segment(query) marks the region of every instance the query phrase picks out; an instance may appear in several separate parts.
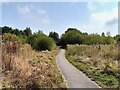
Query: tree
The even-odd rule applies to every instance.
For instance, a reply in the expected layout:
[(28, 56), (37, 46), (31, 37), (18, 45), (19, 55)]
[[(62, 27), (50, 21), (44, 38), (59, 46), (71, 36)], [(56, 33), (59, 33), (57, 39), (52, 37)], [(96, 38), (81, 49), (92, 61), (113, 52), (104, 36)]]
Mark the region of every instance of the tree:
[(65, 46), (68, 44), (81, 44), (85, 41), (84, 40), (81, 34), (73, 30), (71, 31), (70, 31), (64, 34), (62, 34), (61, 41), (60, 41), (62, 46), (64, 47)]
[(120, 44), (120, 35), (116, 35), (115, 37), (114, 35), (114, 39), (116, 40), (116, 42)]
[(25, 32), (21, 30), (17, 29), (13, 29), (10, 27), (5, 26), (3, 27), (2, 28), (2, 34), (7, 33), (15, 34), (16, 36), (25, 35)]
[(16, 35), (19, 36), (20, 35), (20, 31), (18, 29), (14, 29), (11, 33)]
[(30, 27), (28, 27), (24, 30), (24, 33), (28, 38), (31, 34), (32, 36), (32, 33)]
[(70, 31), (74, 31), (81, 34), (83, 33), (79, 30), (75, 28), (68, 28), (67, 31), (64, 32), (66, 33)]
[(117, 43), (120, 44), (120, 37), (117, 38)]
[(2, 26), (2, 31), (3, 35), (5, 33), (10, 33), (14, 30), (10, 27), (4, 26), (3, 28)]
[(105, 34), (103, 31), (101, 35), (102, 36), (103, 36), (104, 38)]
[(89, 35), (88, 34), (87, 32), (85, 32), (81, 34), (85, 35)]
[(43, 34), (43, 31), (42, 30), (38, 30), (37, 34), (38, 33), (39, 34)]
[(58, 43), (59, 39), (59, 34), (55, 32), (50, 32), (49, 35), (49, 37), (53, 38), (55, 40), (56, 44)]

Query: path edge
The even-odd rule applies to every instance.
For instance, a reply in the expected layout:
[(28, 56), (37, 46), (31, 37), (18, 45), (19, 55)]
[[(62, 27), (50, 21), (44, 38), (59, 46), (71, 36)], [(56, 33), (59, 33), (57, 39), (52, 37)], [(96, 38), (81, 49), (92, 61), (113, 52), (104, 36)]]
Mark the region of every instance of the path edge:
[(67, 88), (69, 88), (67, 81), (64, 75), (63, 74), (61, 69), (58, 63), (58, 59), (57, 58), (61, 50), (60, 48), (60, 50), (56, 57), (56, 61), (57, 67), (60, 72), (60, 73), (62, 76), (63, 80), (66, 85)]
[[(87, 75), (77, 68), (71, 63), (66, 59), (66, 56), (65, 59), (69, 64), (70, 64), (76, 69), (80, 72), (85, 76), (99, 88), (96, 89), (102, 89), (102, 87), (95, 82), (96, 81), (90, 80), (92, 79), (87, 76)], [(65, 52), (64, 55), (65, 56)], [(66, 50), (65, 51), (66, 53)]]

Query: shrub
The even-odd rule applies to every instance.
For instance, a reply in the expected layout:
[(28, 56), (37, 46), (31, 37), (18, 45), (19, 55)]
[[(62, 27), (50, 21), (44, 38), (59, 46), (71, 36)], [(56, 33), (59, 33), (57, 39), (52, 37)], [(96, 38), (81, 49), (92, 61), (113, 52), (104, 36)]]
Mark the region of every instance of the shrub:
[(23, 35), (19, 35), (18, 38), (19, 36), (20, 41), (22, 44), (26, 44), (27, 42), (27, 36)]
[(4, 43), (8, 42), (12, 42), (16, 41), (19, 42), (19, 38), (15, 35), (10, 33), (4, 33), (3, 36), (3, 41)]
[(61, 40), (61, 44), (62, 46), (66, 46), (68, 44), (82, 44), (84, 41), (81, 34), (75, 31), (70, 31), (62, 35)]
[(51, 38), (43, 34), (35, 34), (31, 36), (28, 38), (28, 43), (32, 45), (31, 46), (35, 49), (40, 51), (41, 50), (52, 50), (55, 45), (55, 41)]

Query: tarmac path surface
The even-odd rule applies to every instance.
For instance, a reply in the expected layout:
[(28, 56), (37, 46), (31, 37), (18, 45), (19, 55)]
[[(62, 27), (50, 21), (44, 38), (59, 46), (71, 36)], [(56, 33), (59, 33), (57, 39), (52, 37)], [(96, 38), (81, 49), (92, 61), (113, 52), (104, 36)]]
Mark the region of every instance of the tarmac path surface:
[(59, 68), (61, 72), (63, 77), (65, 80), (67, 84), (68, 88), (99, 88), (100, 90), (100, 88), (96, 83), (92, 81), (83, 73), (79, 70), (75, 68), (72, 64), (67, 61), (65, 57), (65, 50), (63, 49), (62, 48), (56, 58), (58, 60), (56, 61)]

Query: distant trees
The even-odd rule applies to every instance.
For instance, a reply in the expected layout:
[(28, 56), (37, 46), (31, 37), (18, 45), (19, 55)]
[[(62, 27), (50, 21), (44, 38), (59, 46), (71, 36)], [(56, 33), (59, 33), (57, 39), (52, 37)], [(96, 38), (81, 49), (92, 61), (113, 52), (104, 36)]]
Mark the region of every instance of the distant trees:
[(120, 44), (120, 35), (116, 35), (115, 37), (114, 35), (114, 39), (116, 40), (116, 42)]
[(23, 31), (26, 36), (29, 37), (31, 34), (32, 36), (32, 31), (31, 31), (30, 27), (28, 27)]
[(104, 38), (105, 34), (103, 31), (101, 35), (102, 36), (103, 36)]
[(67, 31), (64, 32), (66, 33), (70, 31), (73, 31), (81, 34), (83, 33), (79, 30), (75, 28), (68, 28)]
[(67, 30), (64, 35), (63, 33), (61, 39), (60, 44), (63, 46), (61, 47), (66, 47), (67, 44), (82, 44), (84, 41), (83, 37), (82, 39), (82, 34), (79, 30), (71, 28), (67, 29)]
[(66, 47), (67, 44), (85, 44), (89, 45), (94, 44), (110, 44), (115, 42), (115, 40), (111, 37), (110, 32), (107, 32), (107, 36), (106, 38), (104, 31), (100, 37), (100, 35), (96, 33), (94, 34), (90, 34), (88, 35), (87, 33), (83, 33), (80, 31), (74, 28), (69, 28), (69, 30), (68, 28), (66, 32), (65, 30), (65, 34), (62, 34), (60, 44), (64, 47)]
[(32, 35), (32, 31), (29, 26), (25, 29), (24, 30), (14, 29), (10, 27), (4, 26), (4, 27), (0, 27), (0, 29), (2, 28), (2, 33), (6, 35), (5, 33), (14, 34), (13, 36), (16, 35), (22, 43), (27, 43), (31, 44), (32, 47), (37, 50), (47, 50), (45, 49), (51, 50), (54, 46), (56, 42), (56, 45), (61, 45), (62, 47), (66, 47), (68, 43), (69, 44), (85, 44), (89, 45), (94, 44), (110, 44), (116, 42), (120, 42), (120, 35), (116, 35), (115, 37), (111, 37), (111, 33), (109, 32), (106, 33), (106, 36), (104, 32), (103, 31), (101, 35), (100, 35), (96, 33), (91, 34), (85, 33), (87, 32), (82, 32), (79, 30), (75, 28), (69, 28), (65, 31), (64, 35), (63, 33), (60, 39), (59, 38), (59, 34), (57, 32), (53, 32), (51, 31), (48, 36), (44, 34), (43, 34), (42, 30), (38, 30), (38, 32), (37, 32), (33, 34)]
[(38, 30), (37, 34), (43, 34), (43, 31), (42, 30)]
[(26, 27), (26, 29), (24, 30), (14, 29), (10, 27), (5, 26), (3, 27), (2, 28), (2, 34), (6, 33), (10, 33), (15, 35), (19, 37), (21, 42), (24, 43), (26, 43), (27, 37), (30, 37), (28, 36), (32, 35), (32, 29), (31, 31), (30, 27)]
[(117, 38), (117, 42), (120, 46), (120, 37)]
[(38, 30), (38, 32), (34, 34), (32, 34), (32, 29), (31, 31), (30, 27), (25, 27), (27, 28), (23, 30), (15, 29), (14, 29), (10, 27), (4, 26), (5, 27), (1, 27), (3, 35), (4, 35), (4, 40), (3, 40), (4, 42), (14, 40), (18, 40), (23, 43), (27, 43), (31, 44), (32, 47), (37, 50), (51, 50), (53, 49), (55, 45), (55, 40), (56, 42), (59, 38), (59, 36), (55, 31), (52, 35), (51, 33), (49, 38), (47, 35), (43, 34), (44, 33), (40, 30)]
[(3, 27), (2, 28), (2, 34), (7, 33), (12, 33), (13, 29), (10, 27), (5, 26)]
[(55, 41), (57, 45), (59, 42), (59, 34), (55, 32), (50, 31), (52, 32), (49, 33), (49, 37), (53, 38)]
[(26, 29), (24, 30), (14, 29), (10, 27), (5, 26), (3, 27), (2, 28), (2, 34), (7, 33), (16, 34), (14, 35), (21, 36), (19, 35), (27, 36), (27, 37), (31, 35), (32, 35), (32, 29), (31, 31), (30, 27), (26, 27)]

